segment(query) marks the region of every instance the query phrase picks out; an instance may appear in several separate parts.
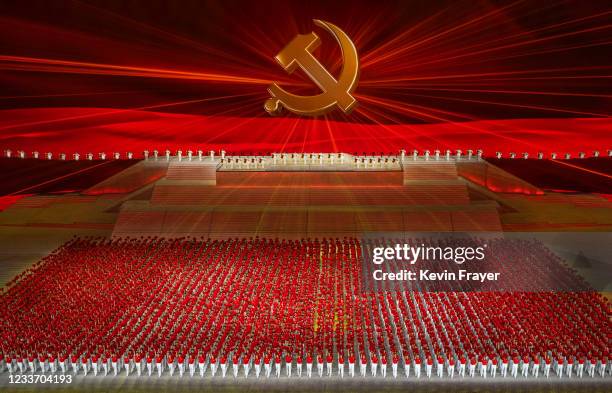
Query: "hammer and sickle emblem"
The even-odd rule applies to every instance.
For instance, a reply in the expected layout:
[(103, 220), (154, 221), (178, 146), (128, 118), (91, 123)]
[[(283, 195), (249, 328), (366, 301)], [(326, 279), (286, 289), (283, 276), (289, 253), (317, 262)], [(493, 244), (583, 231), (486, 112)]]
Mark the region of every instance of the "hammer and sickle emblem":
[(315, 24), (329, 32), (336, 40), (341, 48), (343, 59), (343, 66), (337, 81), (311, 53), (321, 44), (320, 38), (313, 32), (306, 34), (299, 34), (282, 50), (275, 57), (279, 64), (291, 75), (299, 66), (323, 92), (312, 96), (300, 96), (287, 92), (275, 83), (270, 84), (268, 90), (272, 97), (265, 101), (264, 108), (271, 115), (279, 114), (283, 107), (296, 114), (314, 116), (323, 114), (332, 110), (337, 106), (348, 114), (357, 106), (357, 101), (351, 94), (357, 86), (359, 75), (359, 61), (357, 51), (352, 41), (341, 29), (331, 23), (319, 20), (314, 20)]

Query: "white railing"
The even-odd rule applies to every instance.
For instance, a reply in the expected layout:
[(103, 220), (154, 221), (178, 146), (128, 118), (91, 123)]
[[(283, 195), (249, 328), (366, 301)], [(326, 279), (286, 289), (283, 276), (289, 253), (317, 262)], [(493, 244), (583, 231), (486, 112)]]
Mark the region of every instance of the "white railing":
[[(2, 158), (21, 159), (71, 160), (78, 161), (84, 159), (89, 161), (110, 159), (119, 160), (123, 159), (166, 160), (176, 159), (180, 161), (202, 161), (219, 162), (224, 165), (259, 168), (265, 166), (305, 166), (352, 165), (365, 168), (376, 166), (399, 164), (412, 160), (438, 161), (463, 160), (479, 160), (485, 156), (482, 149), (455, 150), (428, 149), (420, 151), (415, 149), (410, 151), (403, 149), (396, 154), (365, 153), (361, 154), (314, 152), (300, 153), (271, 153), (263, 155), (230, 155), (224, 150), (217, 151), (211, 150), (205, 152), (201, 149), (185, 151), (181, 150), (173, 151), (166, 149), (162, 152), (158, 150), (145, 150), (139, 155), (130, 151), (124, 152), (85, 152), (60, 153), (49, 152), (41, 153), (37, 150), (28, 153), (23, 150), (4, 149), (2, 154)], [(518, 154), (512, 151), (505, 153), (499, 151), (494, 154), (497, 159), (507, 158), (512, 159), (531, 159), (531, 152), (522, 152)], [(551, 152), (548, 157), (553, 160), (561, 158), (568, 160), (576, 157), (570, 153), (563, 153)], [(599, 149), (590, 153), (578, 152), (577, 158), (581, 159), (602, 157)], [(533, 157), (539, 160), (545, 159), (546, 155), (542, 152), (536, 152)], [(608, 158), (612, 158), (612, 149), (604, 150)]]

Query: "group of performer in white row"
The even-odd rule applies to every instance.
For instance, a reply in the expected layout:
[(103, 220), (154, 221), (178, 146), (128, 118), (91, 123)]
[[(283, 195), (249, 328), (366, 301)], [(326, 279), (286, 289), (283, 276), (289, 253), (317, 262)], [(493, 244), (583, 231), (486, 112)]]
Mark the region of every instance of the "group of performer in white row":
[(34, 356), (13, 358), (0, 356), (0, 371), (6, 371), (12, 374), (39, 373), (51, 373), (116, 376), (123, 372), (128, 376), (132, 374), (139, 376), (161, 376), (166, 372), (171, 376), (177, 375), (181, 377), (185, 375), (204, 377), (209, 370), (212, 377), (219, 376), (223, 378), (230, 375), (235, 378), (252, 376), (256, 378), (303, 376), (310, 378), (314, 375), (320, 377), (336, 375), (342, 378), (360, 376), (387, 377), (389, 367), (392, 378), (398, 378), (398, 368), (402, 376), (409, 378), (412, 371), (415, 378), (445, 377), (504, 377), (568, 377), (604, 377), (612, 373), (612, 367), (607, 359), (570, 359), (532, 358), (492, 359), (484, 358), (478, 361), (474, 358), (447, 359), (427, 357), (424, 363), (418, 356), (413, 360), (407, 359), (401, 362), (397, 356), (393, 356), (392, 361), (388, 362), (384, 356), (379, 360), (374, 354), (367, 359), (363, 355), (359, 360), (352, 356), (345, 360), (341, 355), (335, 358), (328, 355), (325, 359), (320, 356), (294, 357), (287, 354), (283, 359), (279, 356), (222, 356), (176, 357), (170, 356), (144, 357), (137, 355), (132, 357), (102, 356)]

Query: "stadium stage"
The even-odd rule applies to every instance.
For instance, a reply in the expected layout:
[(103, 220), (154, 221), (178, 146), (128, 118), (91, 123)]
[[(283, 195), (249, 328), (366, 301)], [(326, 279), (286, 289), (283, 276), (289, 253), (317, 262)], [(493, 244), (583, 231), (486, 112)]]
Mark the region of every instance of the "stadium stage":
[(0, 2), (0, 392), (279, 391), (612, 392), (612, 262), (612, 125), (611, 2), (422, 0), (346, 1), (80, 0)]
[[(7, 190), (30, 189), (0, 212), (3, 268), (2, 337), (13, 367), (45, 367), (44, 375), (59, 377), (61, 362), (75, 385), (44, 386), (50, 390), (201, 389), (197, 382), (203, 378), (208, 389), (284, 390), (295, 379), (304, 390), (354, 391), (362, 388), (470, 391), (474, 389), (588, 391), (609, 387), (605, 339), (609, 326), (609, 301), (596, 292), (607, 294), (610, 276), (605, 256), (591, 254), (611, 228), (609, 196), (583, 192), (582, 188), (602, 186), (584, 179), (565, 185), (576, 188), (572, 193), (550, 190), (548, 177), (533, 175), (569, 165), (599, 178), (611, 172), (610, 157), (565, 160), (555, 166), (550, 160), (498, 159), (474, 154), (405, 153), (384, 156), (316, 153), (233, 156), (223, 153), (146, 152), (144, 157), (104, 161), (64, 161), (6, 158), (1, 163), (14, 169), (20, 166), (24, 174), (19, 184), (4, 183)], [(504, 273), (523, 290), (471, 288), (407, 291), (363, 290), (361, 251), (370, 248), (367, 234), (403, 236), (442, 245), (451, 243), (435, 234), (469, 233), (492, 250), (487, 267), (504, 271), (505, 256), (511, 255), (513, 271)], [(557, 321), (565, 344), (555, 343), (555, 335), (546, 334), (550, 317), (563, 314), (573, 317)], [(543, 232), (543, 241), (512, 239), (511, 233)], [(24, 358), (21, 352), (31, 355), (40, 345), (49, 346), (45, 358)], [(602, 234), (576, 240), (571, 233), (586, 230)], [(70, 336), (88, 334), (76, 348)], [(1, 383), (8, 384), (6, 359)], [(312, 378), (306, 377), (308, 361), (314, 369)], [(271, 365), (270, 378), (265, 375), (266, 358)], [(499, 318), (499, 308), (504, 309), (506, 322)], [(291, 356), (290, 378), (285, 356)], [(528, 172), (532, 183), (519, 177)], [(225, 380), (221, 375), (221, 366), (227, 367)], [(554, 286), (540, 288), (542, 281)], [(479, 322), (462, 325), (459, 320)]]

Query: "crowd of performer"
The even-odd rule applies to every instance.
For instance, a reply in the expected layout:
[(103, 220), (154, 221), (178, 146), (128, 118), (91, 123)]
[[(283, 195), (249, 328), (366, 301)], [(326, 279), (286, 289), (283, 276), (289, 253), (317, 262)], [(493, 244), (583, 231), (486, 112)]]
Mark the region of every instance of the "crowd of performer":
[[(368, 292), (361, 291), (362, 241), (352, 238), (315, 240), (243, 239), (221, 240), (183, 238), (168, 239), (152, 238), (132, 239), (75, 238), (13, 279), (0, 293), (0, 373), (70, 373), (82, 375), (110, 375), (277, 378), (282, 377), (329, 377), (445, 378), (606, 377), (612, 372), (609, 356), (611, 307), (607, 299), (595, 291), (533, 292), (384, 291)], [(498, 239), (496, 260), (501, 265), (507, 253), (530, 261), (541, 260), (546, 269), (534, 269), (532, 274), (555, 275), (562, 282), (576, 275), (540, 242)]]

